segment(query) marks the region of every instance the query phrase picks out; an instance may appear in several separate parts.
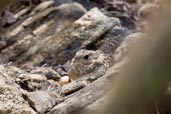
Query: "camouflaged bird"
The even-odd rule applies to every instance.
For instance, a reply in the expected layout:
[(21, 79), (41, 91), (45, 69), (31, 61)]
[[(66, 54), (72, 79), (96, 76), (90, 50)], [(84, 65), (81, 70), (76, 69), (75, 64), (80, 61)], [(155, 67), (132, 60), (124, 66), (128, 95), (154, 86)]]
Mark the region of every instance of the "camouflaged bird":
[(109, 68), (114, 64), (114, 60), (113, 55), (118, 46), (120, 45), (122, 41), (125, 37), (127, 33), (125, 29), (117, 26), (118, 27), (115, 27), (109, 32), (104, 36), (105, 41), (101, 47), (97, 50), (90, 50), (82, 49), (76, 53), (74, 57), (71, 62), (69, 71), (68, 72), (68, 76), (69, 74), (70, 78), (74, 80), (75, 79), (79, 78), (79, 77), (90, 73), (95, 72), (100, 69), (100, 73), (102, 70), (102, 72), (107, 70)]

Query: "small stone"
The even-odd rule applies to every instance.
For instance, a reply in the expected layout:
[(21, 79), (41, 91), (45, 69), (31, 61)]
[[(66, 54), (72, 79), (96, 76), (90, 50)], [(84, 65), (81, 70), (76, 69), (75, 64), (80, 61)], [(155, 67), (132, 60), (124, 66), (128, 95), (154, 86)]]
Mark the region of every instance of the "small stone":
[[(0, 77), (0, 114), (38, 114), (31, 108), (30, 107), (26, 101), (25, 103), (25, 100), (22, 95), (22, 91), (20, 89), (18, 85), (2, 76), (1, 74)], [(1, 69), (0, 71), (1, 73)]]

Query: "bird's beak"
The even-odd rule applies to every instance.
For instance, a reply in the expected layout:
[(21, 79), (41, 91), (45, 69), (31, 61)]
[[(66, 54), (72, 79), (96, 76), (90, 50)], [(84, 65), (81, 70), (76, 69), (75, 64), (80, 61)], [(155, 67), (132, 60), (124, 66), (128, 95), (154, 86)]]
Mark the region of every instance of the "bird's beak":
[(103, 61), (99, 58), (97, 59), (92, 61), (93, 64), (103, 64)]
[(98, 58), (97, 60), (93, 60), (92, 63), (94, 64), (98, 64), (99, 63)]

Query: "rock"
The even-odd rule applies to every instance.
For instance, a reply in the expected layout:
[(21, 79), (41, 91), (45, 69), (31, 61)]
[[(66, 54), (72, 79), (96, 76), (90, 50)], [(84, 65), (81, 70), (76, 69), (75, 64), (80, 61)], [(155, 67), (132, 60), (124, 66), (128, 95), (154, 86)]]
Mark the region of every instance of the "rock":
[(10, 65), (8, 66), (7, 66), (4, 68), (6, 73), (8, 74), (7, 79), (10, 79), (14, 81), (17, 79), (20, 74), (25, 74), (26, 72), (15, 66)]
[(28, 104), (24, 99), (22, 96), (22, 92), (21, 92), (19, 87), (17, 85), (3, 77), (1, 73), (0, 74), (0, 114), (37, 114)]
[(22, 16), (24, 16), (29, 12), (31, 11), (31, 7), (26, 7), (28, 8), (25, 8), (21, 10), (17, 13), (15, 14), (15, 18), (19, 19), (17, 20), (22, 19)]
[(57, 72), (50, 68), (46, 67), (37, 67), (33, 69), (33, 71), (32, 69), (30, 73), (35, 74), (43, 75), (47, 77), (45, 78), (49, 79), (47, 80), (52, 79), (58, 81), (59, 81), (59, 80), (61, 77)]
[(73, 81), (70, 83), (66, 85), (64, 85), (60, 88), (57, 89), (59, 89), (59, 93), (64, 96), (67, 95), (73, 94), (75, 92), (87, 86), (88, 84), (86, 81), (82, 80), (80, 81)]
[(59, 82), (52, 80), (48, 80), (48, 81), (50, 85), (48, 89), (50, 89), (47, 91), (54, 90), (58, 87), (60, 86)]
[(68, 75), (68, 73), (70, 66), (70, 61), (68, 61), (63, 65), (59, 64), (56, 69), (57, 71), (61, 76)]
[(63, 65), (61, 65), (59, 64), (57, 68), (57, 73), (58, 71), (60, 75), (63, 76), (68, 74), (66, 70), (64, 69)]
[(28, 75), (27, 80), (27, 81), (23, 83), (27, 83), (28, 89), (29, 90), (33, 91), (38, 90), (46, 90), (48, 88), (49, 84), (47, 81), (47, 78), (45, 76), (36, 74), (30, 74), (32, 75)]
[(147, 3), (145, 4), (144, 4), (139, 8), (138, 13), (138, 17), (141, 19), (139, 20), (146, 19), (154, 10), (159, 9), (159, 8), (160, 7), (155, 4), (151, 3)]
[(45, 76), (36, 74), (31, 74), (27, 76), (27, 79), (31, 81), (40, 82), (47, 81), (47, 78)]
[(113, 1), (115, 0), (88, 0), (97, 4), (101, 7), (102, 7), (108, 3)]
[(1, 25), (3, 26), (7, 26), (12, 24), (16, 22), (17, 20), (17, 19), (14, 15), (13, 13), (8, 10), (5, 10), (4, 14)]
[(92, 103), (101, 97), (105, 94), (106, 94), (107, 91), (105, 90), (109, 90), (109, 80), (105, 79), (103, 78), (105, 77), (101, 78), (100, 79), (95, 81), (84, 88), (83, 88), (80, 90), (71, 94), (72, 95), (68, 96), (68, 99), (52, 108), (52, 110), (47, 114), (75, 114), (75, 112), (76, 112), (83, 109), (88, 105)]
[(121, 1), (123, 0), (119, 1), (115, 1), (107, 3), (105, 6), (102, 10), (102, 12), (106, 15), (110, 17), (116, 17), (120, 19), (122, 26), (126, 27), (130, 30), (131, 29), (135, 29), (136, 25), (134, 24), (136, 24), (134, 18), (134, 14), (135, 12), (133, 11), (133, 7), (125, 1)]
[(67, 3), (71, 3), (75, 2), (79, 3), (85, 7), (86, 9), (90, 9), (96, 6), (95, 5), (94, 3), (89, 1), (90, 0), (53, 0), (54, 2), (55, 7), (56, 6)]
[(35, 14), (43, 11), (49, 7), (50, 7), (55, 3), (51, 0), (47, 1), (45, 1), (41, 3), (33, 9), (33, 10), (30, 14), (30, 16), (35, 15)]
[[(26, 19), (22, 24), (24, 23), (29, 26), (31, 26), (27, 24), (30, 23), (34, 23), (43, 19), (45, 22), (40, 25), (33, 30), (33, 33), (29, 33), (31, 32), (29, 28), (29, 27), (27, 29), (20, 25), (16, 27), (12, 30), (6, 33), (6, 35), (9, 37), (5, 38), (10, 42), (15, 42), (14, 44), (2, 50), (0, 56), (0, 63), (11, 61), (14, 57), (17, 64), (22, 63), (22, 64), (32, 56), (37, 53), (40, 49), (42, 49), (47, 42), (48, 41), (50, 40), (54, 33), (58, 32), (68, 26), (74, 21), (82, 16), (86, 11), (80, 4), (76, 3), (72, 3), (70, 4), (64, 4), (58, 7), (53, 8), (50, 10), (42, 12), (42, 16), (38, 15), (33, 16)], [(34, 19), (30, 22), (29, 19), (34, 17), (35, 19), (34, 21)], [(19, 59), (15, 58), (19, 55), (20, 55), (20, 58)], [(48, 14), (49, 18), (44, 18), (45, 15), (47, 17)], [(23, 34), (18, 34), (21, 33)]]
[(57, 103), (56, 98), (57, 97), (53, 94), (50, 94), (44, 91), (37, 91), (33, 92), (27, 92), (25, 95), (25, 96), (29, 103), (38, 113), (42, 114), (48, 111)]
[(4, 74), (3, 75), (6, 79), (14, 82), (18, 80), (19, 81), (27, 79), (26, 78), (26, 74), (28, 74), (24, 71), (20, 69), (15, 66), (10, 65), (6, 64), (2, 64), (4, 65), (0, 65), (0, 74)]
[(126, 36), (126, 37), (121, 44), (117, 49), (115, 53), (114, 52), (114, 56), (115, 62), (118, 62), (122, 60), (125, 56), (126, 54), (127, 56), (127, 54), (131, 48), (132, 46), (136, 45), (138, 41), (142, 38), (143, 38), (143, 37), (145, 34), (138, 32), (134, 32), (136, 33), (132, 33)]
[(138, 0), (125, 0), (129, 3), (137, 3)]
[[(66, 62), (68, 60), (72, 58), (79, 49), (83, 43), (84, 43), (84, 47), (93, 41), (97, 40), (102, 35), (113, 27), (113, 26), (118, 24), (119, 22), (120, 21), (116, 18), (110, 18), (104, 15), (100, 12), (98, 8), (94, 8), (92, 9), (79, 19), (72, 23), (72, 25), (63, 30), (57, 33), (48, 41), (46, 43), (41, 49), (38, 53), (36, 53), (28, 63), (32, 64), (33, 65), (35, 64), (46, 63), (50, 65), (55, 65)], [(86, 42), (86, 44), (85, 44), (84, 42)]]
[(34, 74), (22, 73), (24, 74), (20, 74), (16, 80), (17, 83), (21, 85), (20, 86), (24, 89), (28, 91), (43, 90), (47, 90), (49, 86), (49, 84), (47, 78), (43, 75)]

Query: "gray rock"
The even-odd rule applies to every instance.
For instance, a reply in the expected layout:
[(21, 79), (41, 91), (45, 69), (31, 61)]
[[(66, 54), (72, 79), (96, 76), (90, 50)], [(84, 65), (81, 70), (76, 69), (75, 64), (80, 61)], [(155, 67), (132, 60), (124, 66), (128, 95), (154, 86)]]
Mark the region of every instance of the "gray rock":
[(27, 95), (25, 95), (29, 103), (32, 107), (34, 107), (35, 110), (41, 114), (43, 114), (43, 113), (48, 111), (57, 103), (56, 98), (57, 97), (53, 94), (50, 94), (44, 91), (36, 91), (34, 92), (29, 92), (25, 94)]
[(96, 6), (95, 5), (94, 3), (89, 1), (90, 0), (53, 0), (54, 2), (55, 7), (56, 6), (66, 3), (71, 3), (76, 2), (81, 4), (87, 9), (89, 9)]
[(9, 79), (7, 80), (15, 81), (18, 77), (20, 74), (24, 74), (27, 73), (22, 70), (14, 66), (9, 65), (9, 66), (7, 65), (11, 63), (8, 63), (8, 64), (0, 65), (0, 73), (4, 74), (5, 78)]
[(144, 4), (140, 7), (138, 11), (138, 15), (140, 19), (140, 20), (145, 19), (155, 10), (159, 9), (159, 6), (153, 3), (148, 3)]
[(1, 41), (0, 39), (0, 49), (6, 47), (7, 45), (6, 41)]
[(29, 91), (42, 90), (46, 90), (48, 88), (49, 84), (46, 77), (44, 75), (34, 74), (20, 74), (16, 80), (16, 82), (20, 84), (23, 89), (25, 89)]
[(31, 73), (36, 74), (38, 74), (46, 76), (46, 77), (48, 80), (51, 79), (58, 81), (59, 81), (59, 80), (61, 77), (57, 72), (50, 68), (46, 67), (36, 67), (38, 68), (34, 68), (31, 72)]
[(35, 15), (35, 14), (43, 11), (49, 7), (50, 7), (55, 3), (51, 0), (47, 1), (45, 1), (39, 4), (39, 5), (34, 8), (30, 15), (30, 16)]
[(8, 10), (5, 10), (3, 19), (2, 20), (2, 24), (1, 22), (2, 26), (10, 25), (16, 22), (17, 20), (17, 19), (14, 15), (13, 13)]
[(28, 104), (24, 99), (22, 96), (22, 93), (19, 88), (16, 84), (8, 80), (4, 77), (2, 76), (5, 75), (0, 73), (0, 114), (37, 114)]
[(83, 45), (85, 46), (94, 41), (98, 39), (99, 37), (112, 28), (112, 27), (120, 22), (117, 18), (110, 18), (104, 15), (100, 12), (98, 8), (94, 8), (92, 9), (79, 19), (74, 22), (73, 23), (72, 25), (61, 31), (57, 33), (48, 41), (46, 43), (41, 49), (38, 53), (35, 54), (29, 62), (29, 63), (34, 64), (39, 64), (40, 62), (50, 64), (48, 65), (53, 65), (65, 62), (70, 59), (75, 55), (76, 51), (78, 51), (82, 46)]
[(136, 32), (134, 33), (132, 33), (126, 36), (126, 37), (121, 44), (117, 49), (114, 54), (115, 63), (116, 62), (118, 62), (122, 60), (132, 47), (133, 46), (135, 46), (140, 39), (142, 39), (145, 34), (144, 33)]
[[(11, 40), (15, 42), (14, 44), (2, 50), (0, 56), (0, 63), (8, 62), (10, 60), (16, 57), (17, 56), (22, 54), (18, 60), (16, 59), (15, 58), (16, 64), (23, 63), (24, 60), (28, 60), (28, 58), (36, 53), (43, 47), (46, 42), (50, 40), (54, 33), (59, 31), (70, 25), (71, 23), (82, 16), (86, 11), (80, 4), (76, 3), (73, 3), (69, 4), (64, 4), (58, 7), (54, 7), (46, 10), (43, 12), (40, 13), (43, 15), (35, 15), (28, 18), (22, 23), (18, 26), (16, 27), (12, 30), (6, 33), (7, 37), (6, 39), (9, 41), (11, 41)], [(21, 24), (25, 23), (28, 26), (30, 26), (29, 22), (30, 23), (35, 23), (41, 20), (42, 20), (46, 21), (39, 26), (36, 26), (32, 33), (31, 34), (29, 28), (25, 30)], [(49, 19), (43, 17), (47, 15), (51, 17)], [(32, 25), (35, 26), (35, 24)]]

